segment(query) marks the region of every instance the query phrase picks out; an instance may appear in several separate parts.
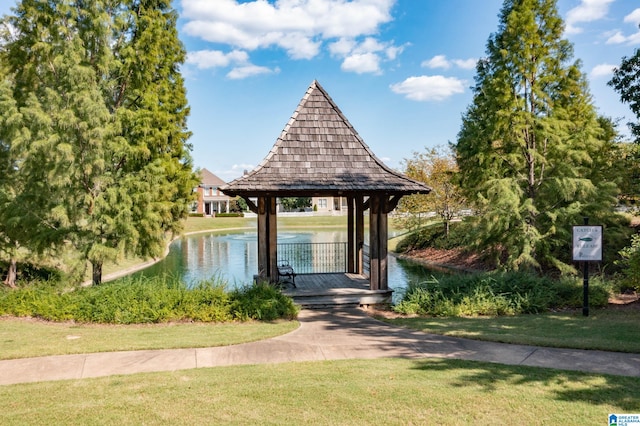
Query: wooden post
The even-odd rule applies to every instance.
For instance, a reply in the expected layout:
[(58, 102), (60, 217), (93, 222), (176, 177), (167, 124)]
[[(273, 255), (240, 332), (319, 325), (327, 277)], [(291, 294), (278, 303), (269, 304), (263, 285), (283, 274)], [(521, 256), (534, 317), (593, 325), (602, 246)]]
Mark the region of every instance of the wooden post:
[(355, 199), (355, 251), (356, 273), (362, 275), (364, 274), (364, 203), (363, 196), (359, 195)]
[(378, 289), (384, 290), (388, 290), (388, 269), (387, 265), (388, 247), (388, 217), (387, 213), (388, 205), (388, 196), (380, 196), (378, 227), (379, 259), (380, 264), (379, 269), (379, 285)]
[(370, 197), (370, 221), (369, 234), (370, 256), (370, 290), (376, 290), (380, 289), (380, 255), (379, 230), (380, 208), (380, 199), (377, 195)]
[(275, 282), (278, 278), (277, 273), (277, 214), (276, 197), (267, 197), (268, 209), (267, 208), (268, 216), (268, 228), (269, 264), (268, 276), (271, 282)]
[(263, 279), (269, 278), (269, 252), (268, 227), (266, 201), (265, 197), (259, 197), (257, 201), (258, 202), (257, 209), (257, 220), (258, 242), (258, 276)]
[(347, 196), (347, 209), (348, 219), (347, 228), (348, 226), (347, 235), (347, 271), (350, 273), (356, 273), (356, 261), (355, 257), (356, 249), (356, 245), (354, 223), (354, 214), (355, 216), (354, 203), (355, 201), (353, 196)]

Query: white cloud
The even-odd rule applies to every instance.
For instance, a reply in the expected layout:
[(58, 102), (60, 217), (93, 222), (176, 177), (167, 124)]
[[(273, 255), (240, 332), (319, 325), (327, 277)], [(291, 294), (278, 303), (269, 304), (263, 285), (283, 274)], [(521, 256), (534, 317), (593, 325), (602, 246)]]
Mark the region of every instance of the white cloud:
[(451, 63), (447, 59), (445, 55), (437, 55), (432, 58), (428, 60), (422, 62), (421, 66), (429, 68), (438, 68), (447, 69), (451, 67)]
[(609, 64), (603, 63), (605, 64), (601, 64), (597, 65), (591, 70), (590, 75), (593, 78), (605, 77), (609, 76), (613, 74), (613, 71), (616, 67), (616, 65)]
[(336, 56), (343, 57), (347, 56), (354, 49), (357, 44), (355, 40), (348, 38), (341, 38), (334, 42), (330, 43), (328, 47), (331, 54)]
[(390, 86), (391, 90), (395, 93), (403, 95), (410, 100), (421, 101), (439, 101), (444, 100), (456, 94), (464, 92), (464, 81), (453, 77), (446, 77), (439, 75), (433, 76), (417, 76), (410, 77), (402, 82), (394, 84)]
[(473, 58), (465, 59), (453, 59), (449, 60), (445, 55), (437, 55), (432, 58), (421, 63), (422, 68), (423, 67), (435, 69), (438, 68), (445, 69), (449, 69), (454, 65), (460, 68), (465, 69), (472, 69), (476, 67), (477, 60)]
[(474, 58), (470, 58), (468, 59), (456, 59), (452, 60), (453, 63), (460, 68), (465, 69), (473, 69), (475, 68), (478, 61), (478, 60)]
[(637, 8), (624, 18), (624, 22), (632, 24), (636, 26), (640, 25), (640, 8)]
[(615, 31), (612, 35), (610, 35), (606, 42), (608, 44), (620, 44), (625, 43), (629, 45), (635, 45), (640, 44), (640, 30), (637, 29), (640, 24), (640, 8), (637, 8), (629, 14), (625, 16), (623, 22), (631, 24), (636, 28), (636, 32), (630, 35), (626, 36), (619, 30)]
[(606, 44), (618, 44), (623, 43), (626, 41), (626, 37), (619, 31), (615, 31), (613, 34), (609, 35), (607, 41), (606, 39)]
[(615, 0), (582, 0), (580, 4), (574, 8), (568, 11), (565, 22), (566, 22), (566, 34), (574, 34), (582, 32), (582, 28), (576, 26), (575, 24), (595, 21), (606, 17), (609, 9), (609, 5)]
[(380, 73), (380, 57), (374, 53), (355, 53), (346, 57), (341, 65), (341, 69), (345, 71), (359, 73), (357, 74), (368, 73)]
[(379, 74), (382, 72), (380, 66), (383, 61), (394, 60), (403, 50), (405, 46), (396, 46), (392, 43), (382, 42), (372, 37), (366, 37), (363, 41), (359, 42), (353, 39), (343, 38), (329, 45), (329, 50), (334, 56), (344, 59), (341, 68), (343, 71), (360, 73), (372, 73)]
[(262, 74), (266, 74), (277, 73), (281, 70), (277, 69), (279, 68), (273, 69), (266, 67), (249, 64), (248, 65), (240, 66), (232, 69), (227, 75), (228, 78), (233, 79), (242, 79)]
[(199, 50), (201, 51), (189, 52), (187, 56), (186, 63), (191, 65), (195, 65), (198, 69), (206, 69), (234, 67), (227, 73), (227, 77), (231, 79), (242, 79), (260, 74), (277, 73), (279, 69), (272, 69), (265, 67), (255, 65), (250, 63), (248, 54), (244, 51), (236, 50), (227, 53), (216, 50)]
[(221, 67), (226, 67), (233, 63), (238, 63), (243, 64), (248, 63), (249, 58), (247, 53), (243, 51), (235, 50), (228, 53), (216, 50), (199, 50), (201, 51), (189, 52), (187, 56), (186, 63), (195, 65), (199, 69), (207, 69)]
[(392, 20), (390, 12), (395, 0), (281, 0), (274, 2), (262, 0), (243, 2), (232, 0), (182, 0), (182, 16), (187, 22), (183, 28), (187, 34), (212, 42), (230, 45), (248, 50), (275, 46), (285, 49), (291, 57), (296, 59), (311, 58), (317, 55), (323, 40), (360, 37), (377, 34), (381, 25)]

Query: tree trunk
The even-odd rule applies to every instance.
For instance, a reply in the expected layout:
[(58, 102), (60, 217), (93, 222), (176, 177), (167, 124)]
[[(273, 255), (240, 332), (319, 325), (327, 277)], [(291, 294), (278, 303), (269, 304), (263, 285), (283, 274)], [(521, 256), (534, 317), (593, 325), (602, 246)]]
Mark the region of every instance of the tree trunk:
[(103, 266), (102, 262), (95, 261), (97, 262), (92, 262), (92, 275), (93, 285), (97, 285), (101, 284), (102, 278), (102, 266)]
[(5, 278), (4, 284), (12, 288), (16, 288), (16, 284), (15, 284), (17, 276), (17, 263), (15, 259), (11, 258), (9, 265), (9, 268), (6, 279)]
[(449, 219), (445, 219), (444, 221), (445, 231), (445, 235), (448, 239), (449, 236), (450, 230), (450, 221)]

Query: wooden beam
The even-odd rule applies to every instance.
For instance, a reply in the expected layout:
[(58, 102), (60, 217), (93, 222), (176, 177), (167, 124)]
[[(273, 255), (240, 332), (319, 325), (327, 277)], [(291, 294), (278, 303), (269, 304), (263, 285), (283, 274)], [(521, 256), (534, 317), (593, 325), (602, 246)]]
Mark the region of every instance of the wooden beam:
[(395, 195), (391, 197), (391, 198), (387, 200), (387, 204), (384, 210), (384, 213), (387, 214), (394, 210), (397, 206), (402, 197), (402, 195)]
[(258, 212), (258, 206), (248, 197), (243, 196), (242, 198), (244, 199), (247, 204), (248, 207), (252, 212), (257, 214)]

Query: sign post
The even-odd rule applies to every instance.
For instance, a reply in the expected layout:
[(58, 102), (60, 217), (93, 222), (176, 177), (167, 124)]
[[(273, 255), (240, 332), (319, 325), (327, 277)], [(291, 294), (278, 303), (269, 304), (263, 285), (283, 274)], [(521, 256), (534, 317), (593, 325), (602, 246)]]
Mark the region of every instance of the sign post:
[(573, 243), (572, 247), (573, 261), (579, 261), (583, 262), (583, 316), (589, 316), (588, 290), (589, 280), (589, 261), (602, 261), (602, 250), (603, 246), (602, 241), (602, 225), (588, 225), (588, 217), (584, 217), (584, 226), (573, 226)]

